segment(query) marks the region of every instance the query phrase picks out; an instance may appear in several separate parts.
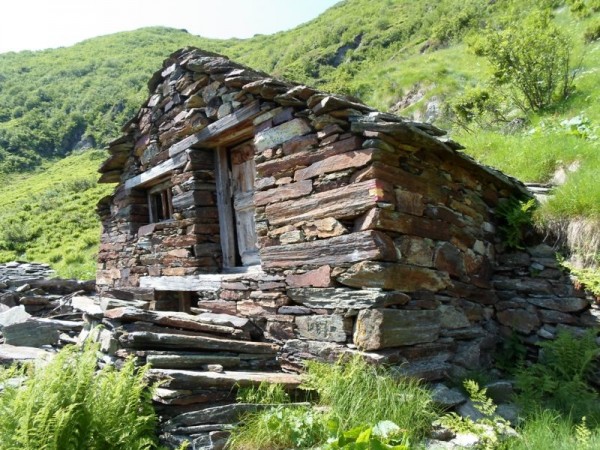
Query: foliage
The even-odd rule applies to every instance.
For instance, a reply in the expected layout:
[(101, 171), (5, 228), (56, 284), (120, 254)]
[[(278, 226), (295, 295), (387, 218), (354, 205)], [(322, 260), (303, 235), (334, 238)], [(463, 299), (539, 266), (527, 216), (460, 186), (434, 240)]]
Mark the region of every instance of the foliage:
[(590, 43), (600, 39), (600, 18), (597, 18), (597, 19), (590, 23), (587, 27), (584, 34), (584, 38), (586, 42)]
[(405, 430), (410, 439), (423, 437), (430, 427), (435, 411), (429, 392), (413, 379), (395, 376), (387, 369), (370, 365), (358, 356), (347, 362), (339, 362), (333, 365), (309, 361), (306, 387), (317, 390), (321, 404), (330, 408), (329, 416), (338, 423), (341, 430), (347, 430), (355, 427), (376, 423), (383, 420), (390, 420)]
[(241, 403), (266, 404), (281, 404), (290, 403), (290, 396), (282, 385), (273, 383), (261, 382), (259, 386), (255, 387), (255, 386), (239, 388), (236, 396), (236, 400)]
[(99, 199), (109, 193), (113, 188), (108, 185), (96, 185), (96, 167), (105, 157), (104, 152), (90, 150), (74, 154), (64, 159), (43, 165), (42, 169), (27, 176), (18, 176), (4, 177), (5, 194), (0, 199), (0, 262), (18, 259), (23, 259), (49, 263), (61, 277), (91, 278), (95, 277), (96, 259), (100, 235), (100, 228), (95, 206)]
[(409, 450), (409, 446), (406, 438), (406, 432), (391, 421), (382, 421), (373, 426), (356, 427), (337, 435), (331, 439), (321, 448), (324, 450), (336, 450), (340, 449), (355, 450)]
[(474, 407), (485, 417), (475, 420), (467, 416), (461, 416), (454, 412), (449, 413), (443, 416), (439, 420), (440, 424), (456, 432), (467, 433), (472, 433), (476, 435), (480, 438), (480, 448), (487, 450), (498, 448), (502, 441), (507, 439), (509, 427), (509, 423), (504, 419), (496, 414), (497, 407), (491, 399), (486, 396), (486, 388), (480, 388), (477, 382), (470, 380), (465, 380), (464, 385), (465, 389), (469, 395)]
[(32, 369), (22, 387), (6, 387), (0, 394), (0, 448), (4, 450), (53, 449), (57, 450), (82, 449), (148, 449), (157, 448), (155, 435), (156, 417), (152, 407), (150, 390), (144, 380), (145, 368), (137, 369), (133, 360), (128, 360), (120, 371), (108, 367), (96, 372), (96, 347), (89, 345), (82, 353), (76, 347), (68, 347), (59, 352), (48, 365)]
[(584, 335), (578, 338), (567, 332), (559, 333), (555, 340), (542, 343), (538, 362), (528, 367), (523, 365), (516, 373), (516, 385), (519, 390), (518, 401), (526, 412), (531, 412), (540, 406), (557, 411), (576, 420), (581, 420), (584, 416), (596, 427), (600, 422), (600, 408), (597, 391), (590, 386), (587, 378), (600, 352), (595, 340), (595, 333), (591, 330)]
[(536, 410), (523, 423), (519, 431), (519, 437), (511, 440), (508, 446), (512, 450), (545, 450), (549, 449), (558, 450), (589, 450), (600, 448), (600, 431), (597, 429), (590, 430), (587, 426), (585, 420), (574, 425), (570, 418), (562, 416), (551, 410)]
[(410, 442), (424, 437), (436, 414), (428, 390), (420, 386), (418, 381), (395, 377), (389, 370), (372, 366), (359, 357), (354, 357), (349, 361), (330, 364), (310, 362), (303, 388), (316, 390), (319, 397), (318, 404), (307, 407), (289, 404), (289, 397), (282, 395), (282, 387), (269, 388), (262, 386), (253, 390), (243, 390), (239, 398), (261, 404), (280, 401), (284, 403), (247, 415), (242, 426), (234, 430), (230, 444), (232, 449), (268, 449), (307, 448), (318, 445), (325, 445), (324, 449), (369, 449), (402, 448)]
[(519, 249), (523, 248), (524, 243), (528, 230), (530, 230), (533, 223), (533, 213), (537, 205), (536, 200), (532, 198), (526, 201), (522, 201), (512, 198), (498, 205), (496, 211), (503, 223), (499, 228), (503, 236), (504, 243), (510, 248)]
[(513, 94), (513, 100), (525, 112), (543, 110), (558, 100), (563, 100), (571, 94), (574, 88), (573, 81), (574, 75), (572, 57), (572, 45), (568, 37), (558, 26), (553, 23), (547, 11), (536, 11), (529, 14), (525, 19), (516, 21), (512, 20), (500, 30), (488, 28), (481, 38), (474, 41), (475, 52), (487, 58), (494, 70), (494, 78), (497, 84), (508, 86)]
[(291, 405), (278, 405), (258, 412), (250, 414), (244, 418), (244, 424), (234, 431), (228, 445), (231, 450), (277, 449), (300, 448), (310, 448), (326, 439), (327, 433), (323, 412), (312, 409), (308, 407)]

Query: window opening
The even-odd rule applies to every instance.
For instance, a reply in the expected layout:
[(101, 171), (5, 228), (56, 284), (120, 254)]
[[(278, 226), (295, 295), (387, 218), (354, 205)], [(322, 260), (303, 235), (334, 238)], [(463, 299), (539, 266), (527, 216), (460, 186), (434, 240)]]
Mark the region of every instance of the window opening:
[(173, 210), (172, 195), (170, 183), (162, 183), (162, 184), (155, 186), (148, 191), (149, 215), (149, 223), (155, 223), (170, 220), (173, 218)]

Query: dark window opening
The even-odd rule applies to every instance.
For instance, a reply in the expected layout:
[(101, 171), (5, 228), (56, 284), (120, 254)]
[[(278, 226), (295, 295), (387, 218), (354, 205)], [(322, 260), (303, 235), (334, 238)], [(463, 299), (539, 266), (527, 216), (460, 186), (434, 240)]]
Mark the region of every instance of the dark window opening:
[(149, 222), (152, 223), (160, 222), (170, 220), (173, 218), (173, 208), (171, 187), (163, 185), (156, 186), (149, 190), (148, 194), (149, 210)]

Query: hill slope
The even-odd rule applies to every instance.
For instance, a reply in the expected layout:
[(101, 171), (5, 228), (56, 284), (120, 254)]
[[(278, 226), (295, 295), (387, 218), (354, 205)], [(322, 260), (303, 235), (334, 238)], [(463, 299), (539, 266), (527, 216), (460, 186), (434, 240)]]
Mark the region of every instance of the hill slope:
[[(454, 137), (468, 147), (467, 151), (484, 161), (528, 181), (547, 181), (559, 166), (576, 163), (581, 167), (543, 210), (547, 217), (600, 216), (600, 188), (595, 188), (595, 175), (600, 167), (597, 136), (600, 111), (598, 105), (600, 90), (600, 42), (584, 44), (583, 33), (599, 18), (597, 0), (580, 2), (553, 0), (522, 1), (444, 0), (416, 2), (408, 0), (345, 0), (330, 9), (316, 19), (289, 31), (243, 40), (211, 40), (193, 36), (184, 31), (157, 27), (94, 38), (67, 48), (43, 51), (0, 54), (0, 173), (6, 174), (5, 186), (17, 194), (18, 201), (0, 201), (0, 224), (14, 224), (4, 229), (31, 230), (17, 235), (0, 235), (0, 259), (27, 257), (64, 265), (65, 271), (76, 262), (78, 272), (92, 274), (98, 224), (89, 215), (94, 201), (107, 191), (89, 184), (101, 157), (95, 152), (61, 158), (80, 148), (100, 148), (119, 135), (120, 126), (131, 117), (145, 98), (147, 80), (169, 54), (179, 48), (192, 45), (219, 52), (238, 61), (270, 73), (330, 90), (351, 94), (376, 107), (437, 121), (441, 126), (453, 128)], [(470, 51), (466, 41), (486, 24), (495, 23), (509, 11), (522, 16), (538, 10), (552, 11), (555, 22), (572, 37), (575, 52), (584, 56), (575, 94), (549, 111), (527, 115), (512, 111), (526, 126), (512, 133), (487, 122), (483, 127), (471, 125), (468, 132), (455, 126), (449, 106), (467, 87), (486, 84), (492, 73), (486, 60)], [(40, 198), (57, 198), (81, 215), (57, 214), (63, 221), (42, 216)], [(78, 194), (62, 184), (75, 172), (87, 190)], [(67, 262), (66, 248), (88, 252), (82, 260)], [(79, 220), (80, 237), (55, 231), (72, 227), (73, 220)], [(43, 167), (25, 182), (18, 173)], [(588, 5), (583, 15), (572, 3)], [(27, 188), (35, 197), (27, 198)]]

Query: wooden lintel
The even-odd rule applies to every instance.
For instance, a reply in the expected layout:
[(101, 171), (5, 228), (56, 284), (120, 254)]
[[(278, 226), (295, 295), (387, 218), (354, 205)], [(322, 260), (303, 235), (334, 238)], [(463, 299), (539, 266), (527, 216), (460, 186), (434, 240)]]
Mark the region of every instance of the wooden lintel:
[(174, 169), (182, 167), (187, 163), (188, 157), (186, 153), (181, 153), (142, 173), (125, 181), (124, 186), (127, 189), (137, 188), (142, 187), (151, 183), (170, 173)]
[(220, 119), (209, 125), (200, 131), (187, 137), (173, 145), (169, 149), (169, 156), (172, 157), (200, 143), (204, 143), (214, 138), (223, 133), (228, 131), (253, 118), (262, 113), (260, 109), (260, 102), (257, 100), (240, 109)]
[(190, 292), (202, 290), (207, 291), (216, 291), (220, 288), (223, 275), (192, 275), (190, 276), (164, 276), (160, 277), (145, 276), (140, 278), (140, 288), (151, 288), (157, 291), (165, 291)]

